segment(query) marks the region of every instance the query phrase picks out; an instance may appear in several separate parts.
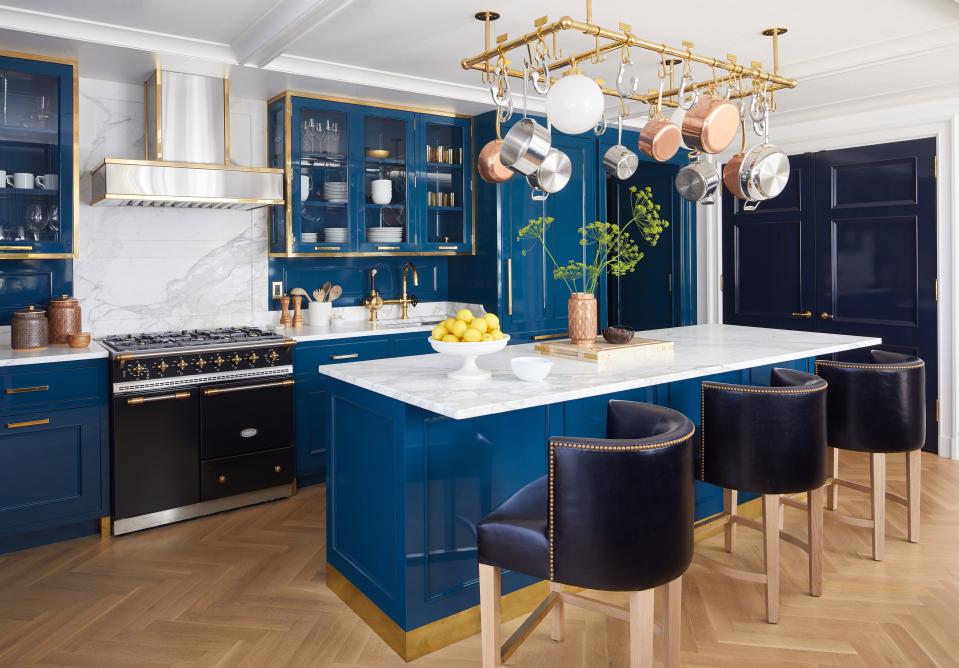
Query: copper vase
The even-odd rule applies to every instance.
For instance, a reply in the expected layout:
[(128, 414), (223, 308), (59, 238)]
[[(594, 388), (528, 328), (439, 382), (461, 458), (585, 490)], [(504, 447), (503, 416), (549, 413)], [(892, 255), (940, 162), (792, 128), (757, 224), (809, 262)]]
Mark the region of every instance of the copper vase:
[(590, 293), (572, 293), (568, 302), (568, 331), (570, 339), (575, 345), (591, 345), (595, 341), (598, 326), (597, 303), (595, 296)]
[(49, 322), (49, 343), (54, 344), (67, 344), (71, 335), (81, 333), (81, 310), (77, 299), (65, 294), (59, 297), (51, 299), (47, 315)]

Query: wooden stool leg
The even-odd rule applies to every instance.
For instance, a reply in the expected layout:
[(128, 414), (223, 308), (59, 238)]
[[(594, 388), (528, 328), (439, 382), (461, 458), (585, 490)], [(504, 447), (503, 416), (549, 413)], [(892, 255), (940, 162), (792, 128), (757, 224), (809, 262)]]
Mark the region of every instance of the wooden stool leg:
[(815, 596), (821, 596), (822, 592), (823, 529), (824, 510), (823, 506), (824, 487), (808, 491), (807, 499), (807, 513), (809, 560), (809, 579), (810, 595)]
[[(839, 449), (835, 448), (828, 448), (828, 476), (834, 480), (839, 477)], [(833, 511), (838, 510), (839, 488), (838, 484), (834, 482), (828, 486), (826, 498), (826, 507)]]
[(762, 504), (764, 537), (767, 611), (767, 621), (772, 624), (778, 623), (779, 611), (779, 530), (778, 526), (780, 497), (775, 494), (764, 494)]
[(874, 523), (873, 532), (873, 559), (877, 561), (884, 559), (885, 509), (886, 479), (886, 462), (885, 453), (870, 453), (870, 462), (871, 495), (872, 507), (872, 518)]
[(664, 667), (673, 668), (680, 666), (682, 611), (682, 576), (666, 584), (665, 591), (665, 602), (663, 634), (664, 644)]
[(650, 589), (642, 591), (634, 591), (629, 593), (629, 633), (630, 655), (630, 668), (651, 668), (653, 664), (654, 618), (654, 589)]
[[(724, 511), (732, 516), (736, 515), (738, 511), (738, 490), (724, 489)], [(731, 519), (724, 527), (725, 548), (727, 552), (731, 553), (735, 551), (736, 547), (736, 524)]]
[(500, 659), (502, 642), (501, 619), (501, 572), (500, 568), (479, 563), (482, 664), (482, 668), (499, 668), (503, 665)]
[[(560, 596), (550, 612), (551, 632), (551, 639), (555, 641), (560, 642), (564, 640), (565, 614), (564, 602)], [(562, 583), (550, 582), (550, 591), (560, 593), (563, 589)]]
[(919, 543), (920, 527), (920, 508), (921, 450), (907, 452), (907, 496), (908, 518), (908, 542)]

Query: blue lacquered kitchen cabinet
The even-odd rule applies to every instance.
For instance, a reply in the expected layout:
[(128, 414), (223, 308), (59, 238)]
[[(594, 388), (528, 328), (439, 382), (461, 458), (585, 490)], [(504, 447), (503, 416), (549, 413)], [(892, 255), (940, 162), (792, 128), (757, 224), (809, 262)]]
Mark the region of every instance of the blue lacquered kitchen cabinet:
[(109, 515), (109, 437), (106, 359), (87, 361), (16, 366), (0, 369), (0, 479), (0, 552), (74, 535), (95, 532), (98, 518)]
[(9, 181), (0, 190), (0, 259), (72, 258), (75, 251), (75, 218), (78, 206), (77, 104), (78, 100), (76, 64), (70, 61), (28, 56), (0, 55), (0, 88), (3, 98), (0, 120), (0, 169), (4, 170)]
[[(478, 180), (476, 184), (476, 218), (481, 222), (476, 233), (476, 256), (454, 258), (449, 261), (450, 293), (460, 300), (482, 304), (487, 310), (500, 316), (504, 331), (510, 334), (512, 343), (527, 343), (535, 337), (561, 336), (567, 331), (567, 305), (569, 291), (564, 283), (553, 279), (553, 266), (537, 242), (517, 241), (518, 231), (532, 219), (544, 215), (555, 218), (547, 237), (550, 251), (560, 264), (582, 259), (584, 250), (580, 244), (578, 230), (581, 226), (595, 221), (597, 217), (595, 179), (597, 167), (597, 143), (592, 133), (580, 136), (553, 133), (553, 146), (565, 152), (570, 158), (573, 168), (572, 179), (563, 190), (548, 197), (545, 202), (531, 200), (531, 189), (523, 178), (515, 176), (503, 184), (494, 185)], [(474, 138), (478, 146), (495, 137), (493, 111), (474, 119)], [(598, 290), (600, 320), (605, 313), (605, 283)], [(503, 126), (504, 134), (512, 123)]]
[[(270, 101), (268, 111), (270, 165), (286, 169), (287, 204), (272, 208), (269, 245), (272, 257), (361, 257), (411, 254), (452, 255), (471, 252), (473, 239), (471, 126), (470, 119), (415, 112), (361, 101), (347, 102), (287, 93)], [(389, 201), (373, 196), (373, 181), (389, 182)]]

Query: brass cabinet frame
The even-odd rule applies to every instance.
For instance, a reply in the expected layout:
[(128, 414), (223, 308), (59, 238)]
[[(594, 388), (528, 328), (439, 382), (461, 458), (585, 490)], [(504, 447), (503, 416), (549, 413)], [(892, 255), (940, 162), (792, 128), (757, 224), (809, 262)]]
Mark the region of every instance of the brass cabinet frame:
[(16, 252), (0, 251), (0, 260), (49, 259), (77, 259), (79, 255), (79, 192), (80, 188), (79, 171), (79, 76), (77, 59), (63, 58), (19, 52), (0, 50), (0, 56), (67, 65), (72, 66), (73, 78), (73, 120), (72, 124), (73, 138), (73, 217), (72, 223), (73, 233), (72, 253), (54, 253)]
[[(367, 251), (345, 252), (319, 251), (299, 253), (293, 252), (293, 231), (292, 227), (293, 204), (291, 200), (293, 172), (292, 157), (292, 98), (297, 97), (368, 107), (413, 112), (445, 117), (470, 119), (470, 134), (471, 154), (475, 152), (474, 123), (471, 116), (423, 107), (397, 104), (289, 90), (275, 96), (267, 101), (267, 107), (283, 99), (284, 129), (284, 149), (285, 231), (285, 252), (273, 252), (269, 250), (269, 238), (267, 244), (269, 257), (274, 258), (324, 257), (329, 258), (413, 256), (467, 256), (476, 254), (476, 195), (474, 185), (476, 175), (474, 164), (469, 166), (469, 186), (472, 202), (470, 247), (468, 251), (415, 251), (385, 252)], [(267, 128), (267, 147), (271, 140), (268, 123)]]

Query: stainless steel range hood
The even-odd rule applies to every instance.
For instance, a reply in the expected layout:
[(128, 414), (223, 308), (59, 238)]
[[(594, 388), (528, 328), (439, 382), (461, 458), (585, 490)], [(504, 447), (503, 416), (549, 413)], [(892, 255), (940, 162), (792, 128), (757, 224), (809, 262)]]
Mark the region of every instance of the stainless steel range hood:
[(281, 169), (243, 167), (232, 164), (230, 158), (229, 82), (225, 79), (158, 70), (144, 85), (146, 114), (145, 160), (108, 158), (92, 173), (92, 205), (228, 209), (251, 209), (283, 203), (283, 173)]

